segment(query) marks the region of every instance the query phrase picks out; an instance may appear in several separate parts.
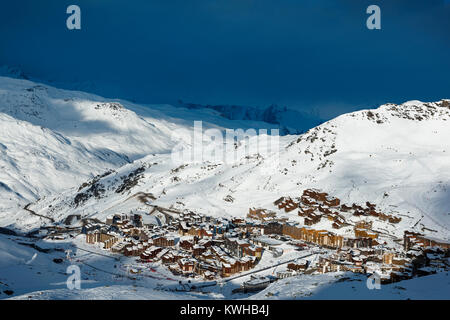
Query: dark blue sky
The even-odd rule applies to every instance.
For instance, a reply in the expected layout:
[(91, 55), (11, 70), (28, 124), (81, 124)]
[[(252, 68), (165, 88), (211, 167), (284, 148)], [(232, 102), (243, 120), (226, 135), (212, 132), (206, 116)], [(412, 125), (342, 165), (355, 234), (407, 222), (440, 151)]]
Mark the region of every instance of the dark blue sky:
[[(277, 103), (296, 109), (317, 109), (326, 117), (379, 103), (412, 100), (435, 100), (450, 96), (450, 0), (392, 0), (386, 1), (342, 0), (78, 0), (17, 0), (0, 2), (0, 63), (18, 67), (33, 77), (57, 82), (88, 81), (94, 83), (96, 93), (111, 97), (120, 97), (148, 103), (172, 103), (179, 99), (191, 102), (218, 104), (222, 103), (261, 106)], [(71, 4), (80, 5), (82, 13), (82, 31), (69, 31), (66, 27), (66, 7)], [(368, 30), (366, 26), (366, 7), (374, 3), (381, 7), (382, 30)]]

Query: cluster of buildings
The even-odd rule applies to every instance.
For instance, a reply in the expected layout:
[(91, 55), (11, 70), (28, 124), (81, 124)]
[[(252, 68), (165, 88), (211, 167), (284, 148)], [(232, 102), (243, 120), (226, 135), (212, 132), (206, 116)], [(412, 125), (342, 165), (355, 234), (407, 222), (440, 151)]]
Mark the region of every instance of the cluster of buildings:
[(289, 197), (282, 197), (275, 201), (274, 204), (279, 209), (283, 209), (286, 213), (298, 208), (298, 216), (303, 217), (304, 219), (304, 225), (311, 226), (320, 222), (323, 217), (331, 221), (332, 221), (332, 228), (339, 229), (347, 225), (347, 224), (343, 214), (351, 212), (353, 216), (368, 216), (375, 217), (383, 221), (387, 221), (394, 224), (400, 222), (401, 218), (379, 212), (376, 209), (376, 205), (369, 202), (367, 202), (365, 207), (353, 203), (351, 207), (341, 203), (340, 199), (331, 196), (324, 192), (314, 189), (306, 189), (300, 197), (295, 200)]
[[(246, 218), (227, 219), (210, 217), (189, 212), (177, 213), (163, 225), (145, 224), (140, 214), (117, 214), (107, 217), (105, 223), (90, 223), (83, 226), (82, 231), (86, 236), (86, 242), (90, 244), (99, 243), (102, 248), (131, 257), (144, 264), (149, 262), (162, 264), (175, 275), (198, 276), (211, 280), (250, 270), (258, 264), (265, 250), (269, 250), (275, 258), (281, 256), (284, 250), (279, 247), (280, 243), (287, 243), (294, 251), (313, 246), (329, 249), (312, 266), (307, 260), (301, 260), (287, 264), (287, 270), (278, 270), (278, 279), (305, 272), (315, 272), (322, 273), (340, 271), (349, 271), (357, 273), (378, 274), (383, 282), (391, 282), (409, 278), (416, 275), (426, 275), (449, 267), (448, 262), (450, 243), (411, 232), (405, 232), (402, 251), (390, 248), (379, 239), (379, 234), (372, 230), (372, 221), (361, 221), (351, 224), (343, 217), (345, 213), (375, 217), (396, 224), (401, 219), (376, 212), (376, 206), (367, 202), (365, 207), (354, 204), (350, 206), (342, 205), (340, 200), (314, 189), (307, 189), (297, 201), (284, 196), (273, 203), (278, 209), (287, 212), (298, 210), (298, 215), (304, 217), (304, 224), (290, 222), (288, 218), (281, 218), (273, 211), (261, 208), (250, 208)], [(311, 227), (322, 219), (331, 220), (333, 229), (339, 229), (343, 226), (352, 226), (354, 234), (350, 235), (348, 231), (340, 234), (322, 229), (316, 229)]]
[(312, 262), (302, 259), (296, 261), (288, 264), (286, 270), (281, 270), (277, 272), (277, 278), (283, 278), (290, 277), (302, 273), (308, 273), (349, 272), (365, 274), (376, 274), (382, 284), (395, 282), (403, 280), (409, 279), (415, 276), (423, 276), (433, 274), (439, 271), (446, 271), (450, 270), (449, 259), (450, 250), (449, 252), (450, 243), (442, 240), (434, 239), (429, 239), (421, 235), (406, 231), (404, 239), (405, 250), (398, 250), (380, 245), (369, 247), (354, 248), (348, 247), (339, 248), (327, 254), (323, 254), (319, 256), (318, 261)]
[(448, 258), (450, 253), (450, 242), (434, 239), (430, 239), (416, 233), (405, 231), (404, 240), (404, 250), (397, 250), (381, 246), (377, 246), (370, 248), (362, 248), (356, 249), (346, 248), (337, 250), (336, 252), (327, 257), (321, 257), (318, 266), (318, 272), (348, 271), (371, 274), (376, 274), (380, 277), (381, 283), (386, 283), (409, 279), (415, 276), (422, 276), (435, 273), (440, 270), (444, 270), (448, 271), (450, 266)]
[(243, 219), (215, 219), (190, 212), (180, 214), (165, 225), (144, 224), (140, 214), (117, 214), (107, 217), (105, 223), (90, 224), (83, 227), (82, 231), (86, 234), (86, 242), (90, 244), (98, 243), (102, 248), (131, 257), (135, 257), (140, 263), (159, 262), (167, 267), (173, 274), (188, 276), (201, 276), (209, 280), (221, 277), (225, 277), (254, 268), (262, 256), (263, 248), (250, 242), (250, 235), (256, 231), (253, 227), (248, 227)]
[[(279, 210), (283, 210), (287, 213), (292, 211), (298, 208), (298, 216), (305, 218), (302, 224), (296, 224), (290, 223), (286, 217), (278, 218), (275, 212), (261, 208), (251, 208), (247, 216), (250, 219), (255, 219), (264, 224), (264, 232), (267, 234), (273, 234), (286, 235), (298, 240), (302, 240), (322, 246), (333, 248), (352, 247), (356, 248), (363, 247), (371, 247), (379, 244), (377, 240), (379, 235), (376, 231), (372, 230), (372, 221), (360, 221), (354, 224), (346, 220), (345, 216), (351, 215), (361, 217), (374, 217), (383, 221), (387, 221), (394, 224), (400, 222), (401, 218), (377, 212), (376, 205), (366, 201), (366, 207), (355, 204), (349, 206), (341, 204), (341, 200), (317, 189), (306, 189), (300, 197), (294, 200), (289, 197), (282, 197), (276, 200), (274, 204)], [(354, 237), (345, 237), (326, 230), (317, 230), (312, 227), (319, 223), (322, 219), (326, 219), (331, 222), (332, 229), (340, 229), (343, 227), (353, 226)]]
[[(350, 206), (342, 204), (340, 200), (316, 189), (306, 189), (301, 197), (294, 200), (289, 197), (282, 197), (275, 201), (274, 205), (287, 213), (298, 208), (298, 215), (305, 218), (303, 224), (293, 223), (277, 218), (275, 213), (264, 209), (251, 209), (248, 215), (249, 219), (259, 218), (264, 222), (264, 235), (276, 235), (335, 250), (332, 254), (322, 255), (319, 260), (314, 266), (310, 266), (306, 261), (290, 263), (285, 271), (279, 271), (278, 277), (283, 278), (305, 271), (322, 273), (340, 271), (349, 271), (358, 273), (379, 274), (382, 283), (397, 281), (410, 278), (416, 275), (424, 275), (433, 273), (440, 269), (448, 270), (449, 243), (445, 241), (431, 238), (412, 232), (405, 232), (404, 243), (404, 250), (397, 250), (388, 247), (379, 240), (379, 234), (372, 229), (373, 222), (368, 220), (362, 220), (352, 224), (347, 222), (344, 215), (350, 213), (354, 216), (373, 217), (380, 220), (395, 224), (401, 221), (401, 218), (377, 212), (376, 205), (366, 202), (365, 207), (354, 204)], [(323, 218), (330, 220), (334, 229), (339, 229), (345, 226), (353, 226), (354, 236), (347, 236), (339, 235), (327, 230), (311, 228)], [(263, 219), (267, 213), (270, 213), (270, 221)], [(263, 217), (261, 213), (265, 213)]]

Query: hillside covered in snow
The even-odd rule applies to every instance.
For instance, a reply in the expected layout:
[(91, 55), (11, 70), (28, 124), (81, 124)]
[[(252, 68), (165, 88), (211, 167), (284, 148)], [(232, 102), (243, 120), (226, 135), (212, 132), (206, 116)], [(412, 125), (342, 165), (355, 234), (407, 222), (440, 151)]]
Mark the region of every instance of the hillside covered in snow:
[(151, 154), (168, 154), (183, 137), (177, 137), (174, 132), (178, 129), (191, 129), (194, 120), (203, 120), (204, 128), (213, 127), (222, 129), (227, 128), (253, 128), (266, 127), (266, 123), (260, 122), (231, 121), (214, 114), (184, 111), (168, 105), (139, 106), (123, 100), (112, 100), (81, 92), (62, 90), (22, 79), (0, 77), (0, 117), (1, 127), (0, 138), (1, 166), (0, 179), (1, 199), (0, 212), (7, 211), (10, 217), (21, 206), (55, 192), (59, 192), (89, 179), (110, 169), (114, 169)]

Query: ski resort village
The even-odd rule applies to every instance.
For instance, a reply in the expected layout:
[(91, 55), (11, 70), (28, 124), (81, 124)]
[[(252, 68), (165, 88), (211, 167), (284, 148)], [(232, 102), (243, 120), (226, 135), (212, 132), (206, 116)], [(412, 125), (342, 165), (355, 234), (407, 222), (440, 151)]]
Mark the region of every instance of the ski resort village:
[[(107, 216), (105, 222), (73, 215), (67, 217), (64, 225), (46, 228), (37, 234), (44, 234), (44, 239), (55, 242), (76, 238), (76, 242), (85, 242), (87, 250), (119, 259), (122, 255), (125, 259), (127, 267), (119, 267), (118, 276), (137, 278), (158, 274), (173, 284), (159, 288), (163, 290), (187, 291), (214, 286), (234, 279), (246, 277), (239, 287), (233, 289), (233, 293), (245, 293), (263, 290), (272, 282), (302, 274), (315, 275), (333, 272), (347, 272), (375, 276), (381, 285), (442, 272), (449, 270), (450, 242), (424, 236), (419, 233), (405, 231), (403, 238), (397, 238), (383, 231), (383, 224), (395, 225), (402, 221), (400, 217), (379, 212), (375, 204), (344, 204), (337, 198), (315, 189), (305, 189), (298, 198), (282, 197), (274, 201), (272, 208), (250, 208), (246, 218), (216, 218), (187, 210), (182, 211), (155, 206), (148, 214), (128, 213), (119, 213)], [(167, 219), (165, 224), (146, 223), (146, 218), (156, 212), (163, 214)], [(73, 261), (80, 261), (69, 252), (67, 258)], [(111, 263), (117, 268), (118, 261), (112, 259)], [(267, 271), (264, 276), (260, 275), (263, 271)]]

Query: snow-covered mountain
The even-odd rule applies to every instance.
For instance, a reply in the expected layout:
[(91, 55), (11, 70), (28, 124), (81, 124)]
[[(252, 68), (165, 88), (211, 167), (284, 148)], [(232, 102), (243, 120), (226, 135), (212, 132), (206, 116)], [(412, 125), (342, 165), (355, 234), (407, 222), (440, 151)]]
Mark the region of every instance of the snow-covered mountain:
[[(150, 214), (155, 206), (183, 211), (187, 210), (218, 217), (245, 217), (250, 207), (262, 207), (276, 211), (273, 201), (282, 196), (299, 197), (306, 188), (317, 188), (341, 199), (342, 203), (363, 205), (368, 201), (377, 205), (377, 210), (400, 217), (398, 225), (366, 216), (373, 222), (373, 230), (379, 232), (393, 246), (399, 246), (398, 240), (405, 230), (416, 231), (432, 237), (449, 240), (450, 233), (450, 100), (431, 102), (410, 101), (400, 105), (386, 104), (378, 108), (345, 114), (311, 129), (301, 135), (280, 135), (278, 148), (270, 153), (245, 153), (234, 163), (208, 160), (201, 162), (174, 163), (171, 152), (175, 146), (195, 147), (183, 132), (192, 132), (194, 121), (203, 120), (203, 129), (250, 128), (278, 129), (280, 124), (242, 118), (224, 117), (217, 110), (208, 108), (184, 108), (166, 105), (141, 106), (127, 101), (107, 99), (86, 93), (62, 90), (25, 80), (0, 77), (0, 226), (20, 232), (34, 231), (43, 226), (63, 223), (70, 214), (103, 220), (112, 213), (141, 212), (145, 220), (158, 224), (165, 222), (166, 215), (158, 213)], [(33, 250), (15, 245), (19, 242), (0, 234), (0, 257), (0, 266), (9, 272), (6, 280), (0, 274), (0, 282), (17, 285), (21, 294), (44, 288), (42, 281), (29, 288), (14, 271), (19, 264), (25, 274), (28, 269), (27, 261), (33, 257)], [(61, 270), (46, 266), (51, 262), (48, 257), (39, 256), (35, 261), (48, 277)], [(345, 217), (351, 225), (332, 231), (345, 236), (353, 233), (352, 225), (362, 218), (350, 215)], [(259, 137), (236, 141), (235, 152), (247, 150)], [(288, 213), (278, 210), (276, 215), (303, 224), (303, 219), (294, 212)], [(176, 298), (176, 295), (144, 290), (142, 296)], [(314, 228), (331, 230), (331, 221), (323, 218)], [(73, 297), (73, 293), (49, 291), (49, 297)], [(38, 246), (50, 245), (42, 240), (38, 240)], [(154, 288), (157, 280), (150, 280), (149, 287)], [(19, 252), (16, 259), (5, 260)], [(63, 242), (60, 246), (69, 247), (71, 243)], [(108, 261), (97, 261), (106, 265)]]
[[(14, 212), (29, 202), (79, 184), (110, 169), (116, 169), (125, 164), (151, 154), (168, 154), (183, 136), (175, 133), (180, 129), (191, 129), (194, 120), (203, 120), (203, 128), (256, 128), (267, 127), (267, 123), (254, 121), (234, 121), (223, 118), (206, 110), (198, 112), (166, 105), (158, 105), (142, 106), (117, 99), (113, 100), (82, 92), (62, 90), (23, 79), (0, 77), (0, 151), (2, 155), (0, 162), (1, 169), (0, 176), (0, 214), (7, 218), (8, 223), (14, 223)], [(268, 127), (277, 128), (276, 124)]]
[[(99, 179), (87, 181), (84, 187), (79, 185), (38, 202), (31, 207), (38, 213), (61, 221), (69, 214), (88, 214), (103, 219), (111, 213), (135, 210), (149, 213), (151, 206), (138, 200), (140, 194), (150, 194), (156, 198), (150, 205), (192, 210), (214, 216), (246, 216), (249, 207), (273, 208), (273, 201), (282, 196), (298, 197), (305, 188), (318, 188), (338, 197), (345, 203), (363, 204), (367, 201), (375, 203), (382, 212), (403, 217), (399, 225), (375, 222), (374, 227), (387, 233), (401, 237), (404, 230), (415, 230), (429, 235), (448, 239), (450, 226), (449, 204), (450, 194), (450, 146), (446, 140), (450, 135), (450, 101), (444, 100), (434, 103), (425, 103), (413, 101), (400, 105), (388, 104), (374, 110), (365, 110), (341, 116), (312, 129), (303, 135), (280, 137), (280, 150), (268, 156), (249, 155), (232, 164), (208, 162), (198, 163), (174, 164), (169, 154), (149, 155), (124, 166)], [(332, 223), (324, 220), (316, 227), (330, 229)], [(290, 220), (302, 222), (303, 218), (287, 214)], [(351, 233), (352, 229), (343, 228), (339, 233)], [(239, 148), (247, 147), (243, 143)]]

